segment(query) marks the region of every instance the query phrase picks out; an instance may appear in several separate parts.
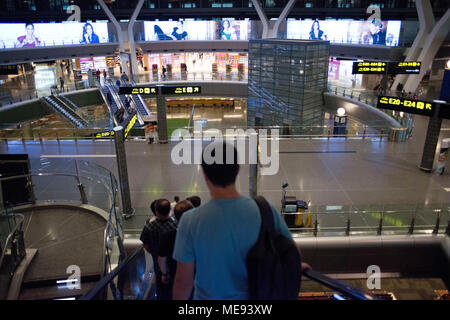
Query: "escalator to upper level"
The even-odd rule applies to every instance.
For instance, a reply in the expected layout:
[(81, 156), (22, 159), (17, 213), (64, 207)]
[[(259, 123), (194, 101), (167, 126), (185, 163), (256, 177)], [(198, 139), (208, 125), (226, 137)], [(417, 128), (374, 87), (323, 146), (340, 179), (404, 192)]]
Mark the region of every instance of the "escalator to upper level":
[[(136, 109), (138, 113), (144, 121), (145, 120), (150, 116), (150, 113), (143, 100), (141, 96), (142, 95), (130, 95)], [(134, 86), (136, 84), (132, 81), (130, 81), (130, 85)], [(122, 83), (125, 85), (126, 85), (123, 81)]]
[(66, 119), (79, 128), (83, 128), (87, 126), (87, 121), (84, 119), (74, 111), (73, 107), (69, 106), (69, 104), (65, 101), (68, 99), (64, 99), (64, 101), (62, 97), (51, 95), (43, 98), (46, 104), (53, 108), (59, 113)]

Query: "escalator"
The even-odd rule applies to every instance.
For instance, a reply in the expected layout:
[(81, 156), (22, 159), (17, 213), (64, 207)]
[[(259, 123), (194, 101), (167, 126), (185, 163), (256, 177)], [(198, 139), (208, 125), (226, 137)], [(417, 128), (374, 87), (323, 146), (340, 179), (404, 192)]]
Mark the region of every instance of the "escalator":
[(99, 90), (106, 104), (109, 109), (114, 122), (114, 125), (118, 125), (121, 123), (117, 118), (116, 116), (120, 108), (123, 107), (125, 111), (124, 118), (124, 122), (127, 117), (126, 109), (122, 104), (121, 99), (120, 101), (119, 97), (114, 89), (114, 86), (110, 80), (110, 83), (106, 83), (102, 86), (99, 86)]
[(54, 109), (70, 122), (79, 128), (83, 128), (87, 126), (87, 121), (80, 116), (65, 102), (59, 97), (52, 95), (43, 98), (45, 103)]
[[(139, 246), (134, 253), (129, 256), (124, 260), (113, 270), (103, 278), (88, 292), (84, 295), (77, 299), (81, 300), (156, 300), (156, 280), (151, 255), (145, 252), (144, 246)], [(311, 280), (331, 289), (335, 292), (334, 299), (339, 300), (377, 300), (377, 297), (366, 293), (354, 287), (348, 285), (338, 280), (331, 278), (313, 270), (304, 271), (303, 276)]]
[[(142, 95), (131, 95), (131, 97), (133, 101), (137, 111), (141, 118), (145, 121), (150, 115), (150, 113), (145, 104), (141, 96)], [(131, 81), (130, 80), (130, 85), (134, 85), (136, 84)]]

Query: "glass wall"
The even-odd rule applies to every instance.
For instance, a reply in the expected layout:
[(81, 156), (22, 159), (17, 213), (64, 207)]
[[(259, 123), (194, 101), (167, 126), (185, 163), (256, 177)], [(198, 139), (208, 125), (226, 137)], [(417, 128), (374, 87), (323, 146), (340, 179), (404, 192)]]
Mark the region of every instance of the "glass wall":
[(328, 62), (329, 56), (329, 42), (321, 41), (254, 40), (249, 43), (248, 104), (248, 126), (281, 126), (291, 128), (302, 126), (317, 126), (323, 124), (323, 107), (322, 93), (327, 89)]

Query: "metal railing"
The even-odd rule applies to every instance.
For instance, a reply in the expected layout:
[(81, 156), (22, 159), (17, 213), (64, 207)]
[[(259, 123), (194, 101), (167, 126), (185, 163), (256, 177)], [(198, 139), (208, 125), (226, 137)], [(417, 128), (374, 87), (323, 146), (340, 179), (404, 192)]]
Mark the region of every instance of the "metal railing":
[(312, 270), (303, 271), (303, 275), (308, 278), (323, 285), (336, 291), (351, 299), (356, 300), (378, 300), (375, 297), (347, 284), (335, 279), (333, 279), (324, 275), (319, 272)]
[(78, 299), (81, 300), (106, 300), (104, 299), (123, 300), (129, 299), (138, 300), (145, 300), (154, 298), (156, 289), (156, 276), (152, 265), (148, 266), (146, 262), (144, 249), (141, 245), (135, 252), (126, 258), (116, 267), (99, 281), (95, 285), (90, 291)]
[[(0, 184), (16, 179), (27, 179), (26, 187), (30, 195), (28, 201), (22, 204), (74, 203), (79, 206), (88, 204), (101, 209), (107, 214), (105, 218), (106, 222), (103, 234), (102, 244), (106, 254), (102, 257), (104, 269), (102, 275), (110, 271), (116, 263), (114, 260), (121, 260), (125, 254), (122, 246), (123, 230), (120, 214), (120, 205), (117, 181), (111, 172), (101, 166), (85, 161), (66, 159), (42, 159), (31, 159), (33, 173), (22, 175), (0, 178)], [(72, 178), (74, 183), (69, 182)]]
[(401, 234), (405, 235), (420, 234), (445, 234), (450, 235), (450, 203), (443, 203), (439, 204), (429, 204), (426, 206), (411, 205), (410, 208), (396, 208), (396, 205), (371, 206), (367, 205), (356, 208), (345, 210), (334, 210), (324, 211), (322, 206), (311, 208), (302, 213), (283, 214), (289, 229), (296, 237), (323, 236), (340, 236), (383, 235)]

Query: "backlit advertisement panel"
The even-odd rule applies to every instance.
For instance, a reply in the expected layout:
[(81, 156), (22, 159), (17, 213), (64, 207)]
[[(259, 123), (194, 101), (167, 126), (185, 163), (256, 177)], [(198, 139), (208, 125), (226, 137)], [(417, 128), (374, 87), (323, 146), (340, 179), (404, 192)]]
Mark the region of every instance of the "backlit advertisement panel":
[(145, 41), (174, 40), (248, 40), (250, 31), (250, 21), (221, 20), (223, 21), (144, 21), (145, 37)]
[(0, 48), (22, 48), (48, 46), (73, 45), (85, 44), (104, 43), (109, 41), (107, 22), (86, 23), (70, 22), (64, 22), (60, 23), (0, 23)]
[(338, 20), (287, 20), (287, 39), (329, 40), (332, 43), (344, 43), (357, 44), (376, 45), (397, 46), (400, 34), (401, 21), (380, 21), (375, 19), (370, 21)]

